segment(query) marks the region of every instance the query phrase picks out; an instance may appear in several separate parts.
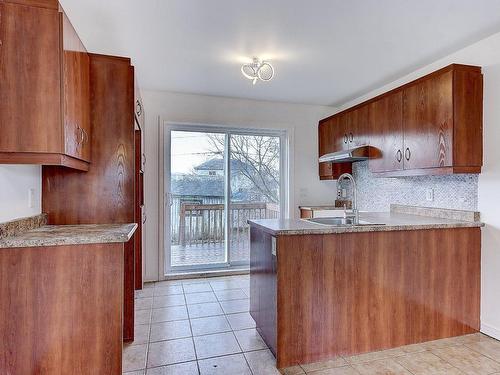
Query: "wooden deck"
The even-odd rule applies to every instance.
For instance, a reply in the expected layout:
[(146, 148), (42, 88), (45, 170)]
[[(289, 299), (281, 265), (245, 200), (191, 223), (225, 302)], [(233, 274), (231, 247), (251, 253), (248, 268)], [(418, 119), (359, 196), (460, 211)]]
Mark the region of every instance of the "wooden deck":
[[(180, 245), (172, 245), (171, 249), (172, 259), (172, 266), (182, 266), (208, 264), (222, 263), (225, 262), (225, 254), (224, 243), (206, 243), (202, 244), (195, 244), (182, 246)], [(246, 242), (240, 242), (234, 249), (230, 249), (232, 262), (249, 262), (250, 256), (249, 244)]]

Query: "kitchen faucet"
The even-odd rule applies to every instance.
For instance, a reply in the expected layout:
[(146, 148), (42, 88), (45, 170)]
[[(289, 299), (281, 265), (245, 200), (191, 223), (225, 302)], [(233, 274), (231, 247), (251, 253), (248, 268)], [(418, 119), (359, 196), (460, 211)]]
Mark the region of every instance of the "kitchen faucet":
[(346, 207), (344, 204), (344, 218), (353, 218), (353, 222), (355, 225), (359, 224), (359, 212), (357, 208), (357, 192), (356, 183), (352, 175), (348, 173), (343, 173), (337, 180), (337, 193), (339, 197), (341, 190), (340, 183), (343, 179), (347, 179), (351, 181), (352, 187), (352, 209), (350, 214), (347, 213)]

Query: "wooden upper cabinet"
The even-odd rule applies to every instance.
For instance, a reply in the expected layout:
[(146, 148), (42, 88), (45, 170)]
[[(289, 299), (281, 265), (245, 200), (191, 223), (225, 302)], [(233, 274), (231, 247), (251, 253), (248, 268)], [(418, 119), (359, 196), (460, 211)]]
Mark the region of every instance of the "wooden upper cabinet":
[(64, 86), (63, 90), (64, 104), (63, 102), (64, 112), (65, 153), (73, 157), (86, 161), (90, 161), (90, 136), (91, 132), (90, 121), (90, 84), (89, 79), (90, 63), (89, 56), (84, 46), (65, 13), (62, 13), (63, 47), (63, 78)]
[(343, 149), (344, 145), (339, 139), (343, 133), (347, 134), (350, 148), (366, 144), (371, 145), (370, 152), (369, 169), (379, 177), (468, 173), (481, 173), (483, 152), (482, 137), (483, 78), (480, 67), (453, 64), (358, 105), (322, 121), (341, 124), (334, 132), (336, 151)]
[(369, 104), (369, 125), (370, 129), (369, 136), (369, 144), (373, 147), (370, 151), (369, 169), (373, 172), (379, 172), (403, 170), (403, 138), (402, 115), (402, 92), (399, 91), (383, 97)]
[(54, 10), (0, 2), (0, 66), (0, 153), (24, 152), (33, 153), (58, 153), (62, 148), (61, 123), (61, 85), (59, 23), (59, 12)]
[(403, 90), (403, 105), (404, 151), (404, 169), (412, 169), (447, 167), (452, 166), (453, 160), (452, 156), (453, 132), (453, 71), (449, 71), (444, 74), (421, 81)]
[(349, 119), (347, 123), (346, 133), (348, 141), (348, 145), (350, 149), (356, 147), (367, 145), (369, 141), (368, 136), (369, 111), (369, 107), (366, 105), (355, 109), (347, 113)]
[(75, 43), (69, 41), (78, 39), (69, 21), (56, 6), (57, 2), (24, 0), (13, 2), (0, 2), (0, 143), (0, 163), (23, 164), (60, 165), (82, 170), (88, 170), (90, 128), (88, 66), (88, 57), (83, 45), (73, 48)]

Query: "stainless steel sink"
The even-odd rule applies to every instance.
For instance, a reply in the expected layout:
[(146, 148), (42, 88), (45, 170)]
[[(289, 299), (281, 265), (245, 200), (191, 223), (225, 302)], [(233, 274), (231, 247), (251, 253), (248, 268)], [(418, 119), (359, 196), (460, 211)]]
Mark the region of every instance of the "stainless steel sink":
[(360, 220), (358, 224), (354, 224), (354, 218), (334, 217), (325, 217), (321, 218), (317, 218), (303, 219), (309, 222), (327, 226), (355, 226), (378, 225), (386, 225), (381, 223), (374, 223)]

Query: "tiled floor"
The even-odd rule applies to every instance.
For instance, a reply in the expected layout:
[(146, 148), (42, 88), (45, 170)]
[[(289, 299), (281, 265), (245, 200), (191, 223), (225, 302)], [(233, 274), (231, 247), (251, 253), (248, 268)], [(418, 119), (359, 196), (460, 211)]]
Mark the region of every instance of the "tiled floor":
[[(160, 282), (148, 285), (136, 294), (136, 341), (124, 348), (123, 368), (127, 375), (189, 375), (222, 374), (235, 375), (244, 374), (257, 375), (280, 374), (275, 365), (275, 359), (255, 329), (255, 323), (249, 314), (249, 276), (231, 276), (215, 278)], [(324, 362), (304, 365), (281, 370), (282, 374), (349, 375), (431, 375), (460, 374), (479, 375), (500, 374), (500, 342), (481, 334), (474, 334), (456, 338), (440, 340), (383, 351), (348, 357), (341, 357)]]

